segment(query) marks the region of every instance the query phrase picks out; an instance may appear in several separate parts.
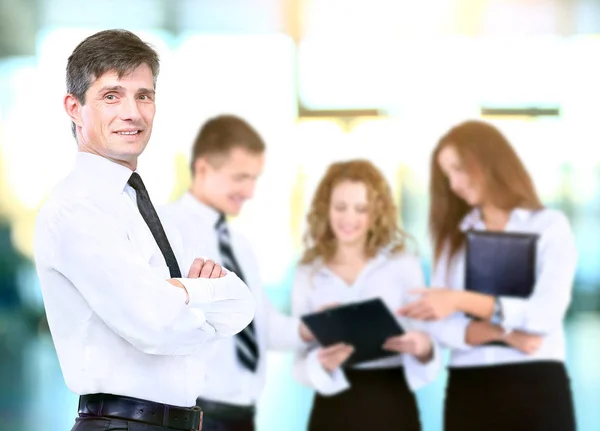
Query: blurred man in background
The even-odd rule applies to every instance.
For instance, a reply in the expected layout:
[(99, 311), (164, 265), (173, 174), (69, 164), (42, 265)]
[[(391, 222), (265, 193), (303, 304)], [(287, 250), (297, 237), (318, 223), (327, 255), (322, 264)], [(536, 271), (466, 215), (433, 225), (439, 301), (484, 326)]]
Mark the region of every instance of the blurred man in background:
[(253, 196), (257, 180), (262, 172), (265, 159), (265, 145), (260, 135), (243, 119), (229, 115), (221, 115), (211, 119), (203, 125), (194, 143), (191, 162), (192, 182), (190, 190), (179, 200), (162, 209), (171, 217), (202, 247), (201, 252), (211, 256), (218, 256), (223, 267), (236, 273), (246, 282), (255, 297), (257, 306), (254, 321), (235, 337), (215, 341), (214, 348), (208, 360), (206, 380), (198, 400), (204, 412), (204, 429), (208, 431), (253, 431), (256, 405), (265, 382), (266, 349), (296, 349), (313, 338), (307, 329), (299, 320), (279, 313), (268, 300), (260, 279), (258, 263), (249, 243), (242, 235), (230, 228), (227, 222), (227, 216), (238, 216), (245, 202)]

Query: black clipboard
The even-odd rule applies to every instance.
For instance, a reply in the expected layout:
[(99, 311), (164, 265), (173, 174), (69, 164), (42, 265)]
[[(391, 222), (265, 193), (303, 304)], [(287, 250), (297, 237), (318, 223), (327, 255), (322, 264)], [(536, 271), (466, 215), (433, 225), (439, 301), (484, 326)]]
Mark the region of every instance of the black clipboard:
[[(504, 296), (522, 298), (527, 298), (532, 294), (536, 279), (536, 257), (538, 234), (513, 232), (468, 230), (466, 234), (465, 290), (496, 296)], [(503, 342), (492, 342), (485, 345), (508, 346)]]
[(385, 350), (382, 347), (386, 339), (393, 336), (403, 335), (405, 331), (380, 298), (348, 304), (318, 312), (305, 315), (300, 317), (313, 334), (320, 345), (326, 347), (342, 342), (352, 345), (355, 349), (353, 353), (342, 366), (347, 367), (358, 363), (375, 360), (397, 355), (398, 353)]

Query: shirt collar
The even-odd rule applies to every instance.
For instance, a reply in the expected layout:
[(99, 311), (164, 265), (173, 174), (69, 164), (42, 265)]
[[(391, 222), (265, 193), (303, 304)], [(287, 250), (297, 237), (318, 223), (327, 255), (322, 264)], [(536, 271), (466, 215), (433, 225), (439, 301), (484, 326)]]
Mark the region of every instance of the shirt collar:
[[(388, 247), (380, 249), (374, 257), (369, 260), (363, 269), (363, 273), (367, 271), (385, 261), (389, 258), (391, 254), (390, 249)], [(315, 269), (315, 273), (323, 274), (328, 275), (333, 275), (332, 271), (325, 265), (322, 256), (315, 259), (313, 264)]]
[[(468, 213), (464, 216), (460, 224), (460, 228), (462, 231), (466, 231), (470, 229), (485, 229), (485, 224), (483, 220), (481, 211), (479, 207), (475, 207)], [(509, 223), (516, 220), (521, 221), (526, 221), (530, 217), (534, 210), (523, 208), (516, 208), (511, 211), (509, 218)]]
[(204, 203), (199, 200), (188, 191), (182, 196), (181, 200), (181, 204), (186, 208), (187, 208), (203, 220), (209, 225), (214, 227), (219, 219), (221, 215), (221, 213), (212, 207)]
[(95, 190), (118, 194), (123, 192), (127, 183), (133, 172), (131, 169), (98, 155), (80, 151), (76, 154), (75, 169), (87, 184), (94, 187)]

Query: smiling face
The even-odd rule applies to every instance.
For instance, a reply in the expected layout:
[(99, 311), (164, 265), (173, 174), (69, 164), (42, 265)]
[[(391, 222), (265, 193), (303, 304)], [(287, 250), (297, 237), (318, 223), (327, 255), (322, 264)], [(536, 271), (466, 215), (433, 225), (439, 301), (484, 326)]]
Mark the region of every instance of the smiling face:
[(437, 161), (442, 171), (448, 180), (450, 187), (454, 194), (471, 206), (478, 206), (483, 204), (483, 189), (482, 182), (477, 180), (476, 176), (466, 168), (465, 164), (456, 150), (452, 145), (447, 145), (441, 149), (438, 155)]
[(339, 245), (357, 245), (366, 243), (371, 221), (367, 188), (362, 182), (350, 181), (346, 180), (339, 183), (333, 188), (331, 196), (329, 212), (329, 220), (331, 229)]
[(85, 105), (69, 93), (64, 99), (65, 109), (75, 124), (79, 150), (98, 155), (135, 170), (138, 156), (143, 152), (150, 138), (155, 111), (155, 100), (154, 81), (151, 68), (145, 63), (119, 78), (117, 71), (112, 71), (105, 73), (93, 81), (85, 94)]
[(265, 159), (264, 152), (252, 152), (240, 147), (235, 147), (226, 154), (198, 158), (195, 163), (193, 193), (204, 202), (218, 211), (233, 216), (239, 214), (245, 202), (253, 197), (257, 181), (263, 170)]

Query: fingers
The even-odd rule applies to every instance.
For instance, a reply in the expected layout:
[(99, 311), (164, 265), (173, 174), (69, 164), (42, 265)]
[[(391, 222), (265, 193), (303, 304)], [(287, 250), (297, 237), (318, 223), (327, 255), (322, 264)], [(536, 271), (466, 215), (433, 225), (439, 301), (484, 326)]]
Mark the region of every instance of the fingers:
[(196, 258), (193, 263), (189, 271), (187, 278), (220, 278), (225, 276), (229, 272), (224, 268), (211, 260), (205, 260), (201, 258)]
[(412, 314), (414, 308), (418, 303), (419, 302), (415, 302), (405, 305), (397, 310), (396, 309), (396, 314), (400, 316), (406, 316), (410, 314)]
[(204, 265), (204, 259), (200, 258), (196, 258), (193, 263), (190, 269), (188, 274), (188, 278), (197, 278), (200, 276), (200, 272), (202, 268)]
[(414, 348), (415, 342), (417, 341), (414, 332), (409, 332), (399, 336), (391, 337), (387, 339), (382, 347), (386, 350), (393, 351), (401, 353), (410, 353)]
[(318, 358), (322, 366), (329, 371), (332, 371), (336, 369), (342, 364), (351, 356), (354, 351), (354, 347), (341, 343), (322, 349), (321, 348), (318, 354)]
[(435, 318), (435, 314), (429, 304), (421, 300), (416, 302), (410, 303), (401, 308), (397, 312), (397, 314), (410, 318), (420, 320), (431, 320)]
[(209, 278), (211, 274), (215, 264), (213, 260), (207, 260), (201, 269), (199, 277), (202, 278)]
[(537, 352), (542, 345), (543, 339), (541, 336), (533, 335), (518, 331), (515, 331), (510, 334), (507, 339), (507, 342), (513, 347), (524, 353), (529, 355)]
[(304, 323), (300, 323), (300, 329), (299, 327), (300, 335), (303, 341), (308, 342), (314, 341), (315, 339), (314, 335), (310, 330)]
[(167, 279), (166, 281), (173, 285), (174, 286), (181, 288), (185, 288), (183, 284), (178, 280), (174, 279)]
[(322, 357), (330, 355), (335, 354), (341, 350), (345, 347), (349, 346), (348, 345), (344, 343), (338, 343), (333, 345), (326, 347), (321, 348), (319, 352), (319, 357)]
[(383, 346), (382, 346), (384, 350), (392, 351), (400, 353), (404, 353), (410, 348), (411, 341), (403, 337), (393, 337), (386, 340)]
[(322, 311), (333, 308), (335, 308), (341, 305), (341, 303), (336, 302), (334, 303), (328, 303), (323, 305), (319, 308), (318, 309), (319, 312)]
[(523, 352), (527, 354), (532, 354), (538, 351), (542, 344), (542, 338), (538, 336), (530, 335), (526, 335), (527, 338), (526, 338)]
[(528, 343), (524, 346), (523, 351), (524, 353), (529, 355), (533, 354), (538, 351), (541, 346), (541, 343), (537, 343), (531, 342), (529, 343)]
[(215, 264), (213, 268), (211, 273), (210, 278), (218, 278), (222, 277), (223, 269), (220, 265), (216, 264)]
[(425, 333), (417, 331), (412, 331), (400, 336), (388, 338), (382, 347), (385, 350), (412, 355), (423, 362), (426, 362), (430, 360), (433, 350), (433, 346), (430, 337)]
[(212, 272), (215, 266), (215, 262), (211, 260), (206, 260), (200, 272), (200, 278), (210, 278)]

